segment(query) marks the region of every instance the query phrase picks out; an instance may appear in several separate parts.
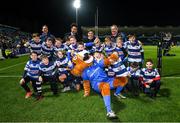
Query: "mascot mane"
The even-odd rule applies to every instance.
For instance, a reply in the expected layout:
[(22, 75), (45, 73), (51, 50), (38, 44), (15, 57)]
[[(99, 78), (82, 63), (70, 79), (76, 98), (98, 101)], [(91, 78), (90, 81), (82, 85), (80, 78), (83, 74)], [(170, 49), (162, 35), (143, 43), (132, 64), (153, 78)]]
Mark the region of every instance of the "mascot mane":
[(72, 68), (71, 73), (75, 76), (81, 76), (81, 75), (85, 68), (86, 69), (88, 67), (92, 65), (93, 61), (93, 56), (89, 55), (89, 53), (85, 51), (83, 51), (79, 53), (75, 56), (74, 56), (72, 60), (75, 65), (73, 69)]

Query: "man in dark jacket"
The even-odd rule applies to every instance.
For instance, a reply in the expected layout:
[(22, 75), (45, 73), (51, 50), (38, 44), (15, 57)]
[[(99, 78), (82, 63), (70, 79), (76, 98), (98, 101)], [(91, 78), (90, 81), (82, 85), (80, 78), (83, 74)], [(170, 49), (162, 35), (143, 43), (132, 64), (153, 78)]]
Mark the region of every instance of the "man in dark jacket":
[(116, 41), (117, 36), (118, 37), (122, 37), (124, 43), (125, 42), (127, 41), (127, 39), (126, 35), (122, 32), (118, 32), (118, 29), (117, 25), (113, 25), (109, 28), (111, 28), (111, 41), (115, 43)]
[(77, 42), (81, 42), (82, 38), (81, 37), (78, 33), (78, 26), (74, 23), (72, 23), (70, 27), (71, 27), (71, 32), (65, 34), (64, 39), (65, 42), (69, 37), (70, 36), (75, 36), (75, 37), (77, 41)]

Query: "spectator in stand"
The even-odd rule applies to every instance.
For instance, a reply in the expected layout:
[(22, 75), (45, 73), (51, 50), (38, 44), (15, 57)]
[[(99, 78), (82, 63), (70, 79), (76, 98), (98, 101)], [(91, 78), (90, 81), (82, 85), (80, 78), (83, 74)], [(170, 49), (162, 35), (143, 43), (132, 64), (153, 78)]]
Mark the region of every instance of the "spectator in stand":
[(26, 49), (25, 44), (26, 44), (26, 40), (22, 39), (17, 46), (18, 49), (19, 47), (19, 53), (21, 54), (25, 54), (26, 53)]
[(4, 39), (2, 39), (1, 42), (2, 54), (3, 57), (6, 58), (7, 58), (6, 54), (5, 53), (6, 48), (7, 50), (7, 45)]

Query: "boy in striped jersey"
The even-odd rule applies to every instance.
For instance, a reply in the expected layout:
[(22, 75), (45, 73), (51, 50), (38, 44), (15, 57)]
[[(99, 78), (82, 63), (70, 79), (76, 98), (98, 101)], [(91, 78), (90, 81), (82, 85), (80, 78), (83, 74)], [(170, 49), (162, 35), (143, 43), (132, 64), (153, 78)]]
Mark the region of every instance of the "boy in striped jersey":
[(129, 35), (128, 38), (129, 40), (128, 41), (124, 43), (124, 47), (126, 50), (128, 54), (128, 61), (130, 66), (130, 63), (136, 62), (139, 63), (140, 67), (142, 67), (142, 65), (144, 58), (144, 50), (143, 50), (141, 42), (137, 40), (136, 39), (135, 35)]
[(63, 88), (62, 92), (65, 92), (70, 90), (70, 83), (68, 82), (71, 82), (67, 80), (69, 80), (69, 72), (71, 67), (72, 69), (72, 64), (70, 60), (67, 60), (69, 59), (65, 56), (65, 52), (64, 52), (60, 50), (60, 51), (57, 52), (57, 55), (58, 57), (55, 62), (57, 67), (58, 67), (58, 71), (57, 73), (59, 81), (63, 83), (64, 88)]
[(127, 89), (131, 91), (134, 96), (138, 96), (139, 94), (139, 88), (140, 86), (139, 81), (140, 73), (139, 64), (137, 62), (133, 62), (133, 64), (132, 62), (128, 68), (127, 66), (127, 71), (128, 71), (130, 76), (128, 80)]
[(72, 56), (73, 53), (77, 51), (77, 47), (78, 47), (77, 41), (75, 37), (76, 36), (69, 36), (70, 43), (68, 52), (67, 53), (68, 59), (71, 60)]
[(95, 42), (84, 43), (82, 42), (77, 43), (77, 41), (75, 37), (76, 36), (70, 36), (70, 43), (71, 43), (69, 47), (68, 54), (68, 58), (71, 59), (71, 58), (74, 54), (75, 53), (81, 52), (81, 51), (85, 50), (85, 47), (89, 47), (93, 46)]
[(116, 44), (115, 51), (118, 52), (119, 57), (121, 58), (123, 62), (125, 62), (125, 58), (127, 54), (123, 46), (123, 39), (121, 37), (117, 37), (116, 40)]
[(143, 86), (144, 92), (150, 95), (150, 97), (156, 97), (157, 94), (160, 88), (160, 76), (157, 70), (158, 69), (153, 69), (153, 61), (150, 59), (149, 58), (146, 62), (146, 68), (143, 68), (140, 73), (140, 77), (141, 77), (140, 79)]
[(90, 53), (101, 52), (103, 51), (104, 47), (105, 46), (101, 43), (99, 38), (96, 38), (94, 42), (95, 42), (95, 44), (92, 48), (90, 51), (89, 49)]
[(114, 50), (115, 52), (115, 44), (111, 41), (110, 37), (107, 37), (105, 38), (104, 49), (106, 56), (110, 56), (113, 52)]
[(38, 58), (39, 58), (41, 54), (41, 50), (42, 42), (40, 39), (40, 37), (38, 33), (33, 33), (32, 37), (33, 37), (30, 41), (25, 44), (26, 47), (30, 47), (30, 51), (33, 52), (33, 51), (37, 53), (38, 54)]
[(53, 44), (54, 40), (55, 39), (48, 37), (50, 38), (47, 38), (45, 42), (42, 43), (42, 45), (41, 54), (44, 55), (48, 56), (49, 60), (52, 61), (53, 60), (54, 50)]
[(62, 50), (61, 51), (65, 50), (63, 51), (68, 51), (68, 46), (62, 43), (63, 40), (60, 38), (56, 38), (55, 43), (54, 49), (55, 53), (55, 55), (58, 51)]
[(57, 95), (58, 91), (58, 88), (56, 78), (56, 64), (54, 62), (50, 61), (49, 60), (48, 56), (44, 55), (42, 57), (42, 62), (40, 63), (39, 70), (40, 70), (39, 75), (40, 75), (39, 77), (39, 81), (42, 82), (49, 82), (51, 87), (51, 89), (54, 95)]
[(39, 69), (40, 61), (36, 58), (38, 58), (37, 55), (37, 53), (35, 52), (31, 52), (31, 56), (30, 54), (31, 59), (27, 62), (25, 67), (24, 69), (24, 73), (22, 79), (20, 80), (20, 84), (24, 89), (26, 91), (26, 95), (25, 97), (26, 99), (30, 97), (31, 97), (32, 93), (30, 89), (27, 85), (27, 83), (31, 81), (32, 83), (33, 88), (35, 93), (37, 93), (37, 99), (41, 99), (42, 97), (41, 82), (38, 81), (39, 75)]

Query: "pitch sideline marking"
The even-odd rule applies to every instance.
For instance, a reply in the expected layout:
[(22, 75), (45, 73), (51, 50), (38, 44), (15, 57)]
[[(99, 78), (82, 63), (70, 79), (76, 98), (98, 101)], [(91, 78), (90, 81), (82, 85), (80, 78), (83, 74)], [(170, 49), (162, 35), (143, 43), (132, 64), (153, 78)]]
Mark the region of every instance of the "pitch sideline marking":
[[(17, 75), (8, 75), (10, 76), (3, 75), (1, 76), (0, 74), (0, 78), (9, 78), (7, 77), (14, 78), (18, 78), (23, 76)], [(180, 75), (179, 77), (177, 76), (173, 76), (175, 77), (171, 76), (169, 77), (162, 77), (162, 79), (180, 79)]]
[(16, 66), (26, 63), (27, 62), (22, 62), (20, 63), (6, 67), (0, 69), (0, 71), (2, 71)]
[(16, 78), (23, 77), (18, 75), (7, 76), (5, 75), (3, 76), (4, 75), (0, 76), (0, 78)]

